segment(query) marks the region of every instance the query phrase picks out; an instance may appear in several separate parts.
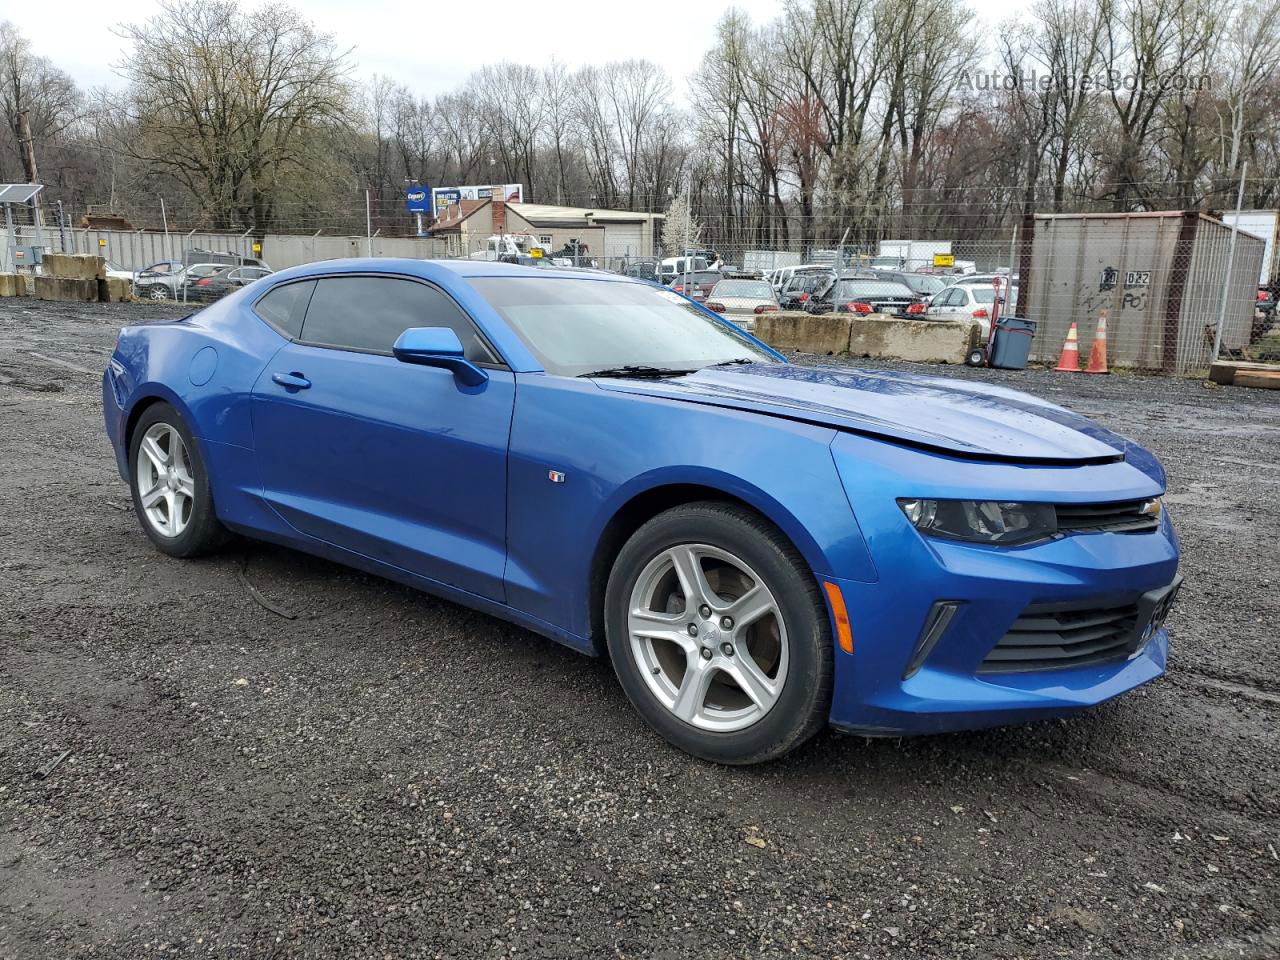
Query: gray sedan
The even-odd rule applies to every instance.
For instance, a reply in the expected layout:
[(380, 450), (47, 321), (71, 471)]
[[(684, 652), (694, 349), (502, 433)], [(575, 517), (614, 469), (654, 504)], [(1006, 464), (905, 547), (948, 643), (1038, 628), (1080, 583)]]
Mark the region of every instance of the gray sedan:
[(708, 295), (705, 304), (709, 309), (727, 316), (746, 329), (753, 329), (756, 315), (779, 310), (779, 304), (771, 284), (765, 280), (743, 279), (726, 279), (718, 282)]

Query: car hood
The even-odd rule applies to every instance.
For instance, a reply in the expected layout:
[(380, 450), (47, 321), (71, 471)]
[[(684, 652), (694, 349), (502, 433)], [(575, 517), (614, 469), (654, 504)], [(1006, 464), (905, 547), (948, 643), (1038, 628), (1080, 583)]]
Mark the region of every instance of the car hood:
[(1068, 464), (1117, 461), (1137, 452), (1145, 459), (1152, 459), (1140, 447), (1077, 414), (1025, 393), (983, 383), (907, 373), (765, 363), (707, 368), (686, 376), (663, 380), (598, 380), (600, 388), (750, 411), (814, 423), (975, 459)]

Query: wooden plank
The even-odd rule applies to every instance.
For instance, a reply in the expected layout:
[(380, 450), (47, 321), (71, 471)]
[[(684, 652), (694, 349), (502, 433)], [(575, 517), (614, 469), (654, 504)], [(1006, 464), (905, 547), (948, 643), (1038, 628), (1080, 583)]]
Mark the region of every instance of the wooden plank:
[(1280, 390), (1280, 370), (1260, 371), (1248, 370), (1250, 371), (1241, 370), (1236, 373), (1233, 383), (1236, 386)]
[(1213, 362), (1209, 371), (1209, 379), (1216, 383), (1223, 385), (1228, 385), (1232, 384), (1237, 373), (1241, 371), (1271, 371), (1280, 372), (1280, 365), (1243, 361), (1220, 361)]

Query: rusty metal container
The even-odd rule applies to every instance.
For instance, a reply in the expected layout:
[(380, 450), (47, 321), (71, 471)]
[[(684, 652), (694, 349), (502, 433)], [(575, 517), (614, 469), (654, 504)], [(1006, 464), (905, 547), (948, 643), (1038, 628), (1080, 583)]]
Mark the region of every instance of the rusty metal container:
[[(1209, 367), (1233, 229), (1219, 220), (1195, 210), (1123, 214), (1038, 215), (1024, 219), (1021, 245), (1018, 313), (1039, 322), (1031, 356), (1038, 361), (1056, 361), (1072, 321), (1079, 325), (1080, 351), (1086, 357), (1102, 311), (1106, 310), (1109, 358), (1112, 365), (1183, 374)], [(1227, 294), (1222, 349), (1237, 349), (1248, 344), (1265, 241), (1241, 230), (1238, 236)]]

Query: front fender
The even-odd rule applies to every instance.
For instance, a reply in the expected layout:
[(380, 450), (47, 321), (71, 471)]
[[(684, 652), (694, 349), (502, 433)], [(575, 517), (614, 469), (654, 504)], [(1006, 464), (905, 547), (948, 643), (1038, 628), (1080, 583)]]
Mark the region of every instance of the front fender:
[(788, 505), (758, 486), (761, 477), (748, 478), (720, 467), (681, 464), (666, 466), (652, 470), (616, 488), (597, 510), (589, 527), (589, 536), (593, 542), (598, 542), (614, 518), (624, 512), (631, 503), (664, 488), (696, 486), (710, 489), (742, 501), (763, 515), (780, 528), (801, 553), (814, 572), (829, 573), (836, 566), (845, 566), (841, 559), (828, 555), (840, 549), (833, 543), (821, 544), (796, 516), (797, 504)]
[(749, 504), (774, 522), (794, 543), (816, 575), (872, 582), (877, 575), (828, 450), (835, 432), (829, 428), (735, 410), (600, 389), (590, 381), (523, 373), (519, 375), (508, 465), (508, 532), (507, 593), (510, 604), (585, 639), (591, 630), (591, 564), (602, 535), (614, 517), (638, 497), (661, 487), (694, 485), (714, 490)]

